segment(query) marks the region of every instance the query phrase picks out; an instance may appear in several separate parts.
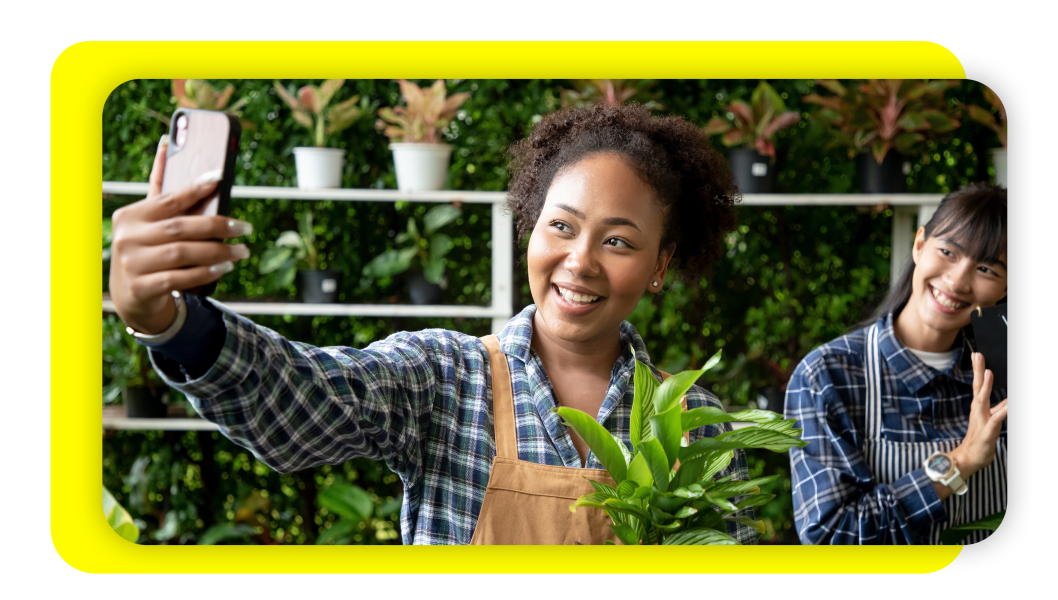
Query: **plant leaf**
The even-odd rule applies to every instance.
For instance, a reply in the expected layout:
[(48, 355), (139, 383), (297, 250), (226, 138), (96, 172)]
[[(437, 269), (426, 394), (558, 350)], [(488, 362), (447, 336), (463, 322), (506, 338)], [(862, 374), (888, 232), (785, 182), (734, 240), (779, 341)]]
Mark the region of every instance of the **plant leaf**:
[(682, 531), (666, 536), (661, 545), (738, 545), (738, 541), (733, 538), (729, 535), (713, 529), (697, 528)]
[(276, 247), (266, 249), (262, 254), (258, 271), (262, 274), (267, 274), (277, 270), (287, 262), (291, 257), (293, 250), (288, 247)]
[(966, 537), (975, 531), (986, 530), (995, 531), (1002, 522), (1005, 516), (1005, 511), (1001, 511), (974, 522), (955, 526), (945, 529), (940, 535), (940, 542), (943, 544), (958, 544)]
[(713, 495), (723, 495), (723, 497), (730, 497), (747, 494), (759, 494), (759, 486), (772, 482), (780, 476), (774, 475), (745, 481), (729, 481), (717, 484), (709, 489), (709, 493)]
[(712, 407), (701, 407), (684, 412), (681, 416), (682, 431), (690, 431), (703, 426), (726, 422), (743, 422), (766, 423), (782, 420), (781, 414), (770, 411), (756, 409), (727, 413), (720, 408)]
[(364, 490), (358, 486), (349, 484), (334, 484), (317, 494), (317, 500), (318, 504), (337, 514), (350, 519), (357, 519), (357, 522), (365, 520), (372, 515), (374, 503), (370, 495)]
[(307, 246), (315, 241), (315, 236), (313, 228), (313, 217), (311, 211), (304, 211), (299, 218), (299, 232), (304, 243)]
[(581, 411), (566, 407), (560, 407), (553, 410), (563, 419), (565, 425), (572, 427), (588, 446), (611, 476), (618, 484), (626, 479), (627, 467), (624, 455), (617, 442), (614, 438), (596, 419)]
[(640, 545), (638, 536), (633, 528), (627, 524), (621, 523), (623, 524), (609, 524), (610, 527), (621, 542), (625, 545)]
[(430, 238), (430, 254), (431, 260), (439, 260), (454, 248), (455, 244), (451, 238), (444, 234), (439, 233)]
[(651, 486), (653, 483), (653, 477), (645, 457), (640, 451), (634, 457), (629, 464), (627, 472), (627, 478), (635, 482), (641, 486)]
[(374, 258), (369, 264), (364, 267), (364, 274), (373, 277), (378, 278), (386, 276), (391, 276), (406, 271), (410, 266), (410, 257), (406, 258), (404, 254), (401, 250), (389, 250)]
[(756, 530), (761, 535), (765, 535), (766, 529), (763, 521), (752, 519), (751, 517), (741, 516), (736, 517), (727, 517), (725, 520), (736, 522), (750, 527)]
[(241, 523), (237, 524), (228, 522), (215, 525), (206, 530), (195, 542), (198, 545), (214, 545), (219, 542), (231, 539), (242, 538), (253, 533), (253, 527), (249, 525)]
[(435, 260), (430, 260), (425, 263), (423, 267), (423, 276), (429, 283), (438, 284), (443, 276), (445, 269), (445, 262), (443, 258), (439, 258)]
[[(634, 393), (630, 419), (630, 440), (634, 449), (638, 449), (643, 438), (649, 439), (652, 435), (649, 425), (649, 417), (654, 414), (653, 398), (659, 385), (658, 381), (645, 363), (636, 359), (633, 383)], [(634, 357), (634, 347), (632, 351)]]
[(637, 482), (627, 479), (617, 486), (617, 491), (618, 497), (625, 500), (629, 499), (633, 495), (637, 488)]
[(704, 132), (709, 135), (723, 134), (732, 129), (732, 126), (730, 122), (720, 117), (713, 117), (703, 128)]
[(322, 531), (317, 538), (316, 545), (324, 545), (341, 543), (343, 539), (350, 537), (357, 528), (360, 521), (356, 519), (342, 518), (337, 521), (329, 528)]
[(449, 204), (440, 204), (428, 210), (424, 217), (424, 233), (428, 235), (458, 218), (461, 214), (461, 209), (455, 207)]
[(685, 371), (671, 376), (660, 385), (653, 396), (654, 412), (659, 414), (679, 405), (681, 399), (707, 369)]
[(682, 406), (678, 404), (649, 418), (654, 438), (661, 442), (667, 461), (667, 465), (669, 469), (673, 467), (680, 451), (680, 442), (682, 438), (681, 420)]
[(139, 530), (135, 523), (129, 514), (113, 496), (104, 485), (102, 492), (103, 513), (109, 524), (117, 534), (128, 541), (135, 543), (139, 537)]
[(658, 490), (663, 493), (667, 491), (669, 482), (671, 477), (671, 472), (668, 461), (663, 447), (660, 441), (654, 438), (652, 438), (641, 443), (640, 453), (644, 457), (649, 468), (654, 481), (654, 487)]
[(751, 495), (741, 500), (735, 504), (735, 509), (740, 510), (751, 507), (760, 506), (766, 504), (776, 497), (775, 495), (769, 494), (758, 494), (754, 495)]
[(777, 452), (784, 452), (793, 447), (805, 447), (809, 442), (783, 432), (759, 428), (752, 426), (722, 434), (713, 439), (719, 440), (723, 443), (734, 443), (739, 448), (761, 448)]

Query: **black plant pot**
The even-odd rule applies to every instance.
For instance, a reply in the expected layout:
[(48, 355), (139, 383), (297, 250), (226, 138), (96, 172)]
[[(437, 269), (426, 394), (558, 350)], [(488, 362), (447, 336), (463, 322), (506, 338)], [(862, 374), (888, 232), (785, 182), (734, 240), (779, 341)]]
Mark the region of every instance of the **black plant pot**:
[(412, 273), (407, 276), (408, 291), (411, 302), (415, 305), (426, 305), (439, 304), (442, 296), (442, 288), (437, 284), (431, 283), (420, 273)]
[(333, 303), (337, 301), (341, 272), (332, 270), (301, 270), (300, 274), (302, 283), (302, 297), (304, 302), (312, 304)]
[(122, 393), (123, 404), (126, 408), (126, 415), (130, 418), (166, 418), (167, 408), (163, 401), (164, 392), (167, 387), (156, 384), (154, 394), (147, 386), (137, 386), (124, 389)]
[(769, 156), (763, 155), (752, 148), (741, 148), (730, 151), (729, 163), (736, 180), (740, 193), (773, 193), (775, 180), (775, 166)]
[(894, 150), (890, 150), (885, 156), (880, 166), (871, 152), (858, 155), (858, 168), (861, 184), (861, 192), (866, 194), (903, 193), (905, 189), (905, 179), (906, 175), (904, 167), (906, 161), (905, 157)]

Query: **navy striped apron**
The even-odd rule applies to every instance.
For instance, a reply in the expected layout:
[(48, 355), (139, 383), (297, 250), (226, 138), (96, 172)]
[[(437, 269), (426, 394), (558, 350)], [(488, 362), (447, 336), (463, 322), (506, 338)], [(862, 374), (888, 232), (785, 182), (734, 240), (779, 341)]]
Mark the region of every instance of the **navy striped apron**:
[[(869, 467), (878, 483), (891, 484), (904, 475), (922, 467), (924, 461), (935, 452), (949, 452), (957, 448), (963, 439), (946, 439), (923, 442), (897, 442), (886, 440), (883, 433), (885, 396), (882, 392), (883, 380), (880, 370), (885, 362), (880, 353), (878, 324), (868, 330), (866, 354), (866, 433), (864, 441), (864, 453)], [(949, 527), (972, 522), (1006, 509), (1007, 500), (1006, 471), (1006, 434), (1002, 433), (997, 441), (995, 458), (988, 467), (975, 473), (966, 482), (969, 489), (965, 495), (960, 496), (953, 493), (943, 502), (949, 518), (946, 522), (934, 524), (920, 543), (939, 544), (940, 533)], [(963, 540), (963, 544), (975, 543), (991, 535), (990, 531), (983, 530), (974, 532)]]

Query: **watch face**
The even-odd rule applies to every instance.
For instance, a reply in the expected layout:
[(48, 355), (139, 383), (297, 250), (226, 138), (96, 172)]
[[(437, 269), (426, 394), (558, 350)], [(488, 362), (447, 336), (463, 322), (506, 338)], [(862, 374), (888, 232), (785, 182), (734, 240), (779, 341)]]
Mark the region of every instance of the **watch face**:
[(934, 476), (944, 476), (951, 470), (952, 462), (950, 458), (942, 454), (938, 454), (929, 458), (929, 459), (926, 465), (927, 470)]

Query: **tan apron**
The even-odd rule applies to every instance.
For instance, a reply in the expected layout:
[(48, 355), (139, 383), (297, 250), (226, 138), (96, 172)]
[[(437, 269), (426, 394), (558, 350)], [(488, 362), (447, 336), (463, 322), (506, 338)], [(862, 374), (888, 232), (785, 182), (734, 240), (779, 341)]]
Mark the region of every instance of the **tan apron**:
[[(507, 361), (494, 334), (481, 338), (489, 354), (492, 379), (492, 396), (496, 454), (471, 544), (564, 545), (570, 544), (599, 545), (608, 540), (620, 543), (608, 525), (612, 522), (603, 510), (585, 507), (570, 512), (570, 507), (579, 497), (596, 491), (588, 479), (615, 487), (615, 482), (604, 469), (573, 468), (532, 463), (518, 459), (513, 391)], [(663, 381), (670, 375), (662, 372)], [(682, 401), (686, 411), (686, 395)]]

